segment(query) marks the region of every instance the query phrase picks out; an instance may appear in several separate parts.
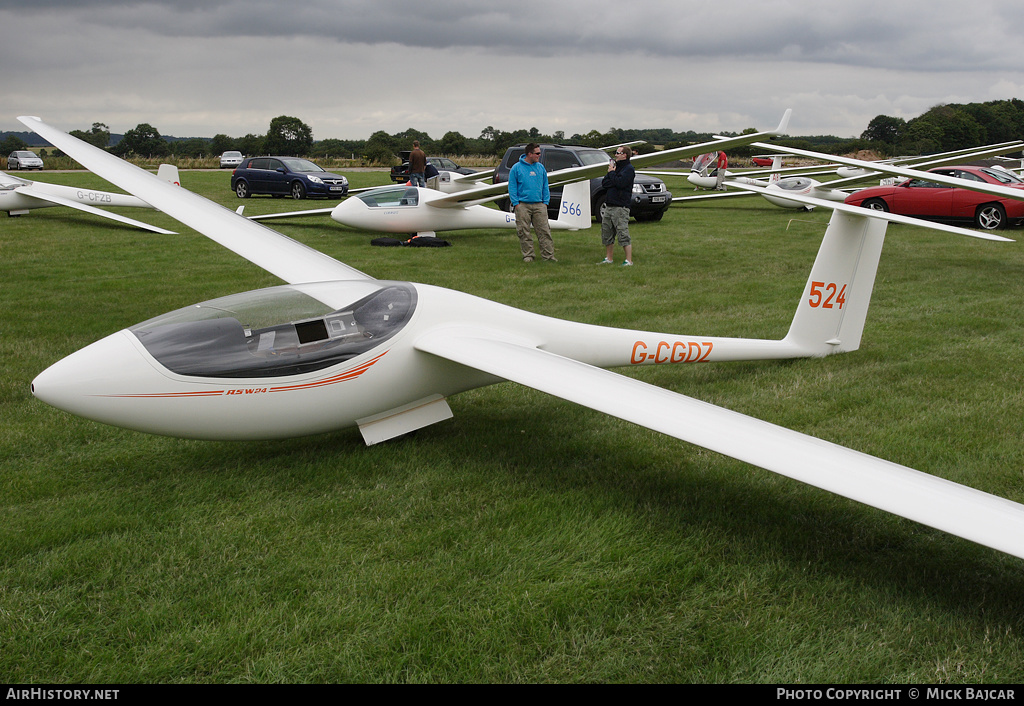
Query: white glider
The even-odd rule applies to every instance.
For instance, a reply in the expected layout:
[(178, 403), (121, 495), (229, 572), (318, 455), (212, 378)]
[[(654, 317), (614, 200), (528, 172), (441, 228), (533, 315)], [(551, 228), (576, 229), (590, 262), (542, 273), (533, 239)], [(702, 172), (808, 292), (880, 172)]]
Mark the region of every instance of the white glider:
[[(603, 370), (608, 367), (823, 356), (858, 349), (890, 214), (847, 206), (833, 214), (786, 337), (779, 341), (680, 335), (588, 325), (542, 316), (437, 286), (378, 280), (183, 189), (172, 188), (150, 174), (28, 116), (20, 120), (88, 168), (285, 280), (287, 285), (225, 297), (174, 311), (111, 335), (53, 364), (33, 381), (33, 393), (43, 401), (82, 417), (146, 432), (196, 438), (263, 439), (313, 434), (356, 425), (370, 445), (453, 416), (446, 399), (459, 392), (505, 380), (514, 381), (1017, 556), (1024, 559), (1024, 505)], [(1001, 237), (945, 226), (949, 232), (996, 240)]]
[[(161, 234), (172, 234), (172, 232), (104, 210), (97, 206), (153, 208), (150, 204), (134, 196), (53, 184), (44, 182), (32, 181), (0, 172), (0, 211), (6, 211), (9, 216), (21, 216), (32, 210), (58, 206), (64, 206)], [(158, 177), (171, 183), (180, 184), (177, 168), (172, 165), (164, 164), (159, 167)]]
[[(356, 229), (393, 233), (415, 233), (419, 235), (434, 235), (439, 231), (490, 228), (516, 228), (514, 215), (482, 205), (508, 197), (508, 183), (504, 182), (452, 189), (447, 193), (428, 188), (398, 185), (391, 185), (363, 191), (332, 207), (254, 216), (251, 220), (264, 220), (328, 214), (336, 222)], [(551, 187), (564, 187), (557, 221), (552, 222), (552, 228), (575, 230), (589, 228), (591, 224), (591, 208), (589, 180), (607, 174), (608, 164), (603, 163), (574, 167), (550, 172), (548, 176)], [(776, 129), (768, 131), (635, 156), (631, 160), (635, 168), (668, 160), (698, 155), (711, 149), (726, 149), (784, 133), (791, 113), (787, 111)]]
[[(332, 219), (346, 226), (365, 230), (424, 235), (435, 235), (437, 231), (494, 228), (515, 228), (515, 214), (484, 206), (480, 201), (466, 202), (460, 198), (467, 194), (494, 190), (489, 186), (447, 194), (437, 190), (406, 185), (392, 185), (373, 189), (354, 195), (331, 208), (252, 216), (250, 220), (265, 220), (330, 213)], [(589, 228), (592, 223), (589, 181), (578, 181), (564, 187), (558, 218), (549, 222), (552, 230), (577, 230)], [(486, 200), (500, 199), (500, 193)]]

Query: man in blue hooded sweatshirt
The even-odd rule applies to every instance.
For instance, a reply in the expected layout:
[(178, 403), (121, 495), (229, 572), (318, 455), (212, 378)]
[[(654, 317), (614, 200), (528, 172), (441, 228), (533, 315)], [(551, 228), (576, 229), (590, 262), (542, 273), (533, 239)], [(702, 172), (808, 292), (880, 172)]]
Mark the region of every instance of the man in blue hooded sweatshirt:
[(509, 197), (515, 213), (517, 234), (520, 240), (523, 262), (534, 262), (534, 247), (530, 232), (531, 226), (536, 233), (540, 252), (544, 260), (555, 262), (553, 242), (547, 212), (547, 205), (550, 199), (548, 179), (545, 167), (540, 162), (541, 149), (537, 143), (531, 143), (526, 146), (525, 153), (509, 172), (508, 183)]

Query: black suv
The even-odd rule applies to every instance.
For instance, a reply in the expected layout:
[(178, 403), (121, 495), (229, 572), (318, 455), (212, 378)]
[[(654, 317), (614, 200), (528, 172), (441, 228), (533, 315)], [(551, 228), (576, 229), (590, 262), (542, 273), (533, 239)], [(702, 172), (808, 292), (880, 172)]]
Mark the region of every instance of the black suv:
[[(672, 195), (662, 180), (648, 175), (637, 174), (634, 181), (633, 195), (629, 214), (639, 221), (659, 221), (672, 202)], [(566, 168), (597, 164), (608, 164), (611, 158), (609, 154), (599, 149), (586, 147), (551, 144), (541, 144), (541, 162), (549, 173)], [(510, 170), (525, 152), (525, 143), (508, 148), (492, 179), (495, 184), (506, 182)], [(604, 203), (606, 190), (601, 187), (602, 177), (595, 177), (591, 182), (592, 213), (599, 223), (601, 207)], [(551, 198), (548, 208), (550, 217), (557, 217), (561, 199), (561, 187), (551, 188)], [(509, 199), (498, 202), (503, 210), (509, 209)]]

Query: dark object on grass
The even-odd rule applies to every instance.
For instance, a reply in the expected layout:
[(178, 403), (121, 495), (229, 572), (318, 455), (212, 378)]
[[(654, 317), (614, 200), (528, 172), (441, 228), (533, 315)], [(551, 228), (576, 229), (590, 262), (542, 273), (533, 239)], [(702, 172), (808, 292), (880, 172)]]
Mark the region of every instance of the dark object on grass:
[(406, 240), (402, 240), (391, 237), (379, 237), (372, 240), (370, 245), (384, 247), (396, 247), (400, 246), (417, 247), (448, 247), (451, 245), (448, 241), (432, 236), (414, 236)]

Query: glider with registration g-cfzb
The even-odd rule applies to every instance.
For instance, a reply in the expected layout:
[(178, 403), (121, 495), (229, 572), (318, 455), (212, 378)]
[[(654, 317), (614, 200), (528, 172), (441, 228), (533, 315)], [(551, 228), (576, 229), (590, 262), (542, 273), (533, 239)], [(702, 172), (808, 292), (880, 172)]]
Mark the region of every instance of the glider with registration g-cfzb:
[[(9, 216), (21, 216), (33, 210), (58, 206), (64, 206), (160, 234), (172, 234), (172, 232), (104, 210), (97, 206), (117, 207), (153, 208), (150, 204), (134, 196), (28, 180), (0, 172), (0, 211), (6, 211)], [(172, 165), (164, 164), (159, 167), (158, 177), (171, 183), (180, 184), (177, 168)]]
[(1024, 505), (610, 372), (606, 367), (816, 357), (856, 350), (860, 342), (888, 220), (993, 240), (1006, 238), (837, 204), (799, 301), (788, 335), (780, 341), (683, 335), (606, 327), (555, 319), (435, 286), (377, 279), (190, 192), (165, 183), (138, 168), (29, 116), (19, 120), (88, 168), (288, 283), (192, 305), (119, 331), (53, 364), (32, 381), (33, 394), (51, 405), (92, 420), (151, 433), (206, 439), (268, 439), (314, 434), (356, 425), (370, 445), (452, 417), (447, 398), (464, 390), (511, 380), (1024, 559)]

